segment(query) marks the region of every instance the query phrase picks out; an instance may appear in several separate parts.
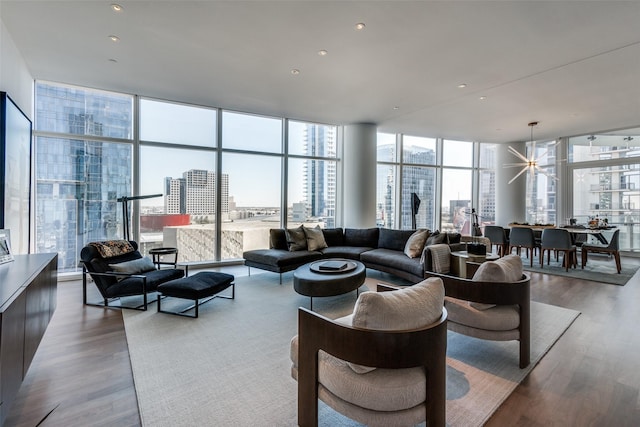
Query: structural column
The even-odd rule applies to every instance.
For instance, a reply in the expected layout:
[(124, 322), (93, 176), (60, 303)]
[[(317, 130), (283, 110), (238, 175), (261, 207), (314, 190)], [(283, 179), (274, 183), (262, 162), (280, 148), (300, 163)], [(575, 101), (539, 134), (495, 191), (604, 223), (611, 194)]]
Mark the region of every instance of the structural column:
[(343, 201), (344, 227), (358, 228), (376, 227), (376, 203), (377, 143), (377, 125), (368, 123), (348, 125), (344, 127), (343, 164)]
[(506, 226), (512, 222), (524, 222), (526, 219), (526, 183), (528, 171), (521, 175), (510, 184), (507, 183), (516, 175), (520, 172), (521, 168), (516, 167), (512, 168), (504, 168), (505, 164), (521, 162), (522, 161), (512, 154), (508, 152), (508, 146), (511, 146), (519, 152), (524, 155), (526, 154), (526, 141), (506, 144), (497, 144), (496, 155), (496, 191), (495, 224), (501, 226)]

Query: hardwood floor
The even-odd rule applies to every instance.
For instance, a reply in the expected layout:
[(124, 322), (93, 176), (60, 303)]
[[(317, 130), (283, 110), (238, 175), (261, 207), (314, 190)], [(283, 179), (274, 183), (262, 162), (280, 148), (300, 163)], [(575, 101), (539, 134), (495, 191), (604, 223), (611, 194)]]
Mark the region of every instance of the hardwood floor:
[[(532, 300), (580, 310), (581, 315), (488, 422), (486, 426), (640, 426), (640, 333), (640, 271), (625, 287), (532, 273)], [(140, 422), (122, 316), (119, 310), (82, 306), (81, 282), (60, 282), (58, 288), (58, 306), (5, 425), (34, 427), (53, 409), (41, 426), (139, 426)], [(624, 258), (623, 263), (640, 265), (640, 258)], [(235, 267), (231, 274), (246, 275), (246, 268)]]

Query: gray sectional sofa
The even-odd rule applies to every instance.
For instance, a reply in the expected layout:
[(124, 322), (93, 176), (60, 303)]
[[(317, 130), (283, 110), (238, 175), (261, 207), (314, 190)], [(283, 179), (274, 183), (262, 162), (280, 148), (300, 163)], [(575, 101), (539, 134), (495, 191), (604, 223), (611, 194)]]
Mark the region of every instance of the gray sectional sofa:
[[(405, 254), (405, 247), (409, 238), (414, 234), (415, 230), (397, 230), (382, 228), (367, 228), (363, 229), (345, 228), (321, 229), (327, 247), (314, 250), (295, 248), (287, 239), (287, 234), (284, 229), (270, 229), (270, 248), (247, 251), (243, 254), (245, 265), (282, 274), (312, 261), (329, 258), (342, 258), (359, 260), (367, 267), (392, 274), (407, 280), (417, 282), (423, 280), (425, 270), (430, 269), (429, 260), (423, 249), (413, 258)], [(432, 233), (426, 232), (430, 235), (424, 245), (448, 243), (452, 250), (464, 250), (465, 244), (460, 242), (460, 235), (456, 233)]]

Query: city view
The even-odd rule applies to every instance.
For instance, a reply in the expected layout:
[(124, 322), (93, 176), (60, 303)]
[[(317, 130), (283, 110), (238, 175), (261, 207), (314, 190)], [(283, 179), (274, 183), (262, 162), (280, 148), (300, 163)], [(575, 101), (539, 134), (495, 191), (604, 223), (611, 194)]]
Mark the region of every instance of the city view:
[[(268, 230), (282, 225), (336, 227), (336, 211), (339, 163), (336, 126), (316, 124), (146, 99), (133, 96), (38, 81), (36, 88), (35, 143), (34, 252), (57, 252), (60, 272), (77, 272), (80, 250), (89, 242), (124, 237), (121, 197), (159, 195), (130, 202), (132, 231), (144, 253), (155, 247), (177, 247), (180, 261), (209, 261), (238, 260), (245, 250), (268, 247)], [(495, 215), (495, 145), (379, 133), (377, 151), (376, 226), (406, 229), (413, 227), (412, 202), (416, 196), (420, 202), (415, 218), (415, 227), (468, 233), (472, 209), (476, 209), (480, 226), (493, 223)], [(582, 137), (569, 138), (569, 162), (609, 161), (606, 167), (573, 167), (573, 213), (580, 223), (598, 216), (621, 228), (621, 246), (633, 250), (638, 243), (632, 238), (640, 220), (640, 167), (633, 160), (640, 154), (631, 137)], [(527, 222), (562, 222), (570, 219), (556, 219), (556, 181), (540, 174), (527, 182)], [(134, 100), (139, 103), (139, 123), (133, 123)], [(556, 146), (554, 141), (538, 145), (538, 150)], [(477, 200), (474, 207), (473, 186), (477, 185)], [(554, 174), (554, 164), (542, 165)], [(474, 161), (474, 147), (478, 147), (479, 159)], [(134, 141), (136, 126), (140, 137)]]

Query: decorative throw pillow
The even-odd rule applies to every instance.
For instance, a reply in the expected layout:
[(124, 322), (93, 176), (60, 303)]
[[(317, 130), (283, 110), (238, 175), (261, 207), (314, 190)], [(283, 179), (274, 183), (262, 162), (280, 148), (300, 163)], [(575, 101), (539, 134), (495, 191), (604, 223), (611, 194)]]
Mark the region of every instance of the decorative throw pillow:
[(447, 237), (446, 233), (441, 233), (437, 230), (436, 230), (428, 237), (426, 241), (425, 246), (430, 246), (436, 244), (442, 244), (447, 242)]
[(309, 228), (303, 227), (306, 237), (307, 249), (310, 251), (316, 251), (320, 249), (327, 248), (328, 246), (325, 240), (323, 232), (319, 225), (314, 228)]
[[(376, 330), (395, 331), (421, 328), (438, 320), (442, 314), (444, 301), (444, 286), (441, 279), (433, 277), (424, 280), (417, 284), (393, 291), (385, 292), (364, 292), (358, 297), (353, 311), (352, 326), (365, 329)], [(348, 363), (355, 373), (365, 373), (374, 370), (375, 368)]]
[(125, 240), (110, 240), (108, 241), (92, 242), (88, 243), (89, 246), (93, 246), (99, 253), (102, 258), (108, 258), (117, 256), (133, 252), (135, 250), (129, 241)]
[(429, 230), (418, 230), (411, 235), (407, 241), (404, 248), (404, 253), (410, 258), (415, 258), (421, 255), (425, 245), (425, 243), (429, 235)]
[[(522, 277), (523, 266), (521, 257), (517, 255), (508, 255), (495, 261), (488, 261), (481, 264), (471, 280), (473, 281), (492, 282), (514, 282), (519, 281)], [(487, 304), (470, 302), (469, 305), (478, 310), (485, 310), (494, 307), (496, 304)]]
[(307, 249), (307, 245), (306, 236), (302, 225), (294, 229), (286, 229), (285, 232), (289, 251), (301, 251)]
[(156, 268), (152, 260), (148, 257), (143, 257), (135, 260), (123, 262), (115, 264), (108, 264), (112, 271), (122, 273), (133, 274), (137, 274), (155, 270)]

